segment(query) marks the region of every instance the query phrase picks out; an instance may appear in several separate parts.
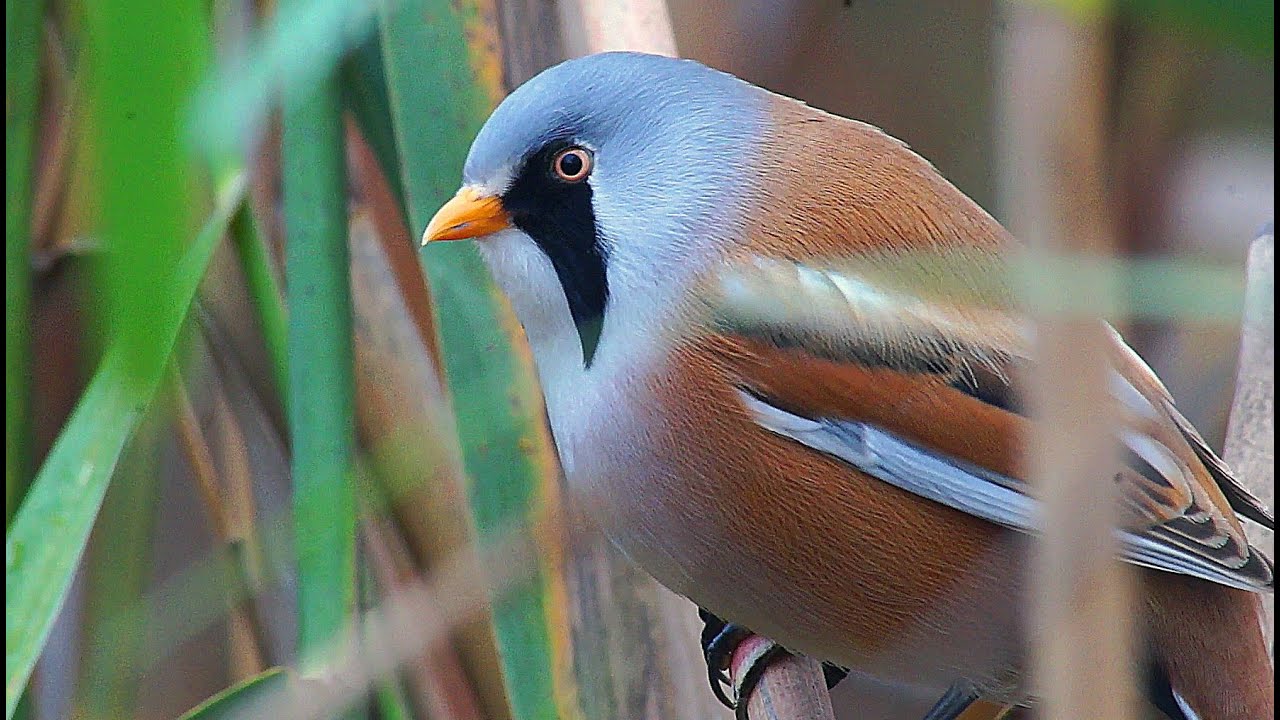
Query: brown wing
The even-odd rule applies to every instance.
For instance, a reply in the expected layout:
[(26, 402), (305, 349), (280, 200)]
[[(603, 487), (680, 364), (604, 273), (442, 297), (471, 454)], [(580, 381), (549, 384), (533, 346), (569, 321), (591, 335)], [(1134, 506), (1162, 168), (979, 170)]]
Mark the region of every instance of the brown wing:
[[(942, 303), (920, 297), (855, 265), (834, 269), (755, 257), (720, 276), (710, 294), (716, 330), (740, 339), (724, 357), (741, 385), (743, 401), (761, 426), (849, 462), (867, 474), (965, 512), (1028, 532), (1036, 532), (1034, 506), (1021, 470), (1020, 443), (1031, 422), (1019, 404), (1018, 382), (1031, 364), (1029, 324), (1008, 310)], [(1126, 461), (1118, 471), (1125, 507), (1122, 532), (1126, 557), (1135, 563), (1252, 590), (1271, 588), (1273, 580), (1271, 564), (1248, 544), (1232, 504), (1245, 506), (1248, 516), (1270, 520), (1259, 504), (1244, 492), (1180, 414), (1158, 379), (1116, 333), (1113, 348), (1112, 390), (1121, 411), (1119, 439)]]

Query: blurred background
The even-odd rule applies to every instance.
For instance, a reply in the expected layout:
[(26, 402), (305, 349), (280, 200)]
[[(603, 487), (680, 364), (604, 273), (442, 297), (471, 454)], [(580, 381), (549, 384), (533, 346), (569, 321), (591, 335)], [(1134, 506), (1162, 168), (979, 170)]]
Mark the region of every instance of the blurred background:
[[(571, 540), (533, 536), (540, 549), (491, 611), (476, 602), (456, 610), (457, 625), (427, 650), (415, 649), (350, 712), (366, 717), (462, 720), (546, 717), (728, 718), (711, 699), (698, 653), (695, 610), (658, 588), (613, 553), (563, 501), (519, 334), (501, 302), (485, 292), (470, 255), (419, 264), (416, 239), (433, 209), (453, 192), (469, 138), (501, 93), (577, 45), (558, 0), (362, 3), (252, 0), (162, 3), (97, 0), (7, 0), (6, 475), (7, 559), (7, 613), (7, 715), (29, 718), (174, 718), (234, 684), (323, 653), (353, 613), (445, 566), (477, 536), (484, 544), (516, 520), (563, 508)], [(1246, 245), (1274, 215), (1273, 4), (1132, 1), (1109, 6), (1110, 180), (1122, 254), (1189, 258), (1242, 276)], [(868, 121), (905, 140), (979, 203), (1001, 218), (998, 55), (1010, 31), (1003, 3), (888, 0), (669, 0), (667, 7), (678, 52), (837, 114)], [(1215, 448), (1221, 445), (1235, 375), (1238, 323), (1218, 320), (1128, 322), (1124, 330)], [(841, 717), (918, 717), (925, 708), (874, 704), (850, 684), (835, 693)], [(500, 435), (478, 438), (474, 414), (487, 412)], [(514, 400), (495, 411), (493, 394)]]

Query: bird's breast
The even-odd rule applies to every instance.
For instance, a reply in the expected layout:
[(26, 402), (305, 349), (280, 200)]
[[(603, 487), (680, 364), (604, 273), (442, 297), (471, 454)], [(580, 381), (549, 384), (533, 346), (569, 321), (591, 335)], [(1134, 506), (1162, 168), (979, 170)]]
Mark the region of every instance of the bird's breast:
[(760, 428), (749, 420), (723, 370), (695, 353), (676, 353), (647, 369), (607, 383), (579, 382), (574, 394), (549, 401), (549, 414), (570, 487), (617, 546), (665, 585), (711, 611), (806, 653), (860, 668), (891, 681), (943, 687), (961, 673), (994, 684), (1015, 682), (1021, 585), (1020, 542), (1013, 534), (904, 492)]

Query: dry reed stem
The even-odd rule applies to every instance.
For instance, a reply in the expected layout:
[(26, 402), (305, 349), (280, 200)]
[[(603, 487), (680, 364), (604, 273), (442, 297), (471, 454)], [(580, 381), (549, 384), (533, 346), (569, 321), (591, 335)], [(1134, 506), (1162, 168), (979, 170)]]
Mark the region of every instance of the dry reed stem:
[[(1099, 318), (1067, 310), (1066, 299), (1080, 296), (1105, 298), (1115, 291), (1104, 279), (1090, 287), (1046, 276), (1037, 282), (1051, 287), (1056, 304), (1032, 309), (1037, 316), (1038, 360), (1029, 398), (1038, 415), (1030, 443), (1029, 470), (1042, 502), (1043, 531), (1033, 571), (1032, 643), (1033, 689), (1040, 697), (1039, 716), (1048, 720), (1133, 717), (1136, 704), (1131, 655), (1133, 592), (1129, 573), (1116, 558), (1114, 484), (1109, 481), (1118, 466), (1106, 361), (1107, 330)], [(1011, 230), (1039, 253), (1084, 252), (1106, 257), (1113, 245), (1114, 224), (1105, 191), (1108, 64), (1105, 18), (1098, 14), (1069, 16), (1062, 6), (1010, 2), (1004, 7), (1010, 21), (1003, 61), (1003, 98), (1008, 146), (1003, 199)]]
[(490, 596), (499, 596), (506, 590), (533, 578), (540, 548), (563, 533), (558, 529), (559, 516), (546, 513), (529, 523), (495, 534), (484, 548), (463, 547), (445, 556), (429, 578), (416, 580), (387, 595), (379, 606), (359, 616), (348, 631), (338, 635), (346, 641), (317, 656), (327, 658), (325, 665), (309, 668), (306, 675), (254, 700), (235, 717), (280, 720), (317, 720), (330, 717), (335, 711), (359, 700), (377, 680), (394, 672), (403, 663), (447, 642), (453, 629), (487, 612)]
[[(473, 686), (469, 681), (456, 653), (450, 647), (426, 648), (423, 653), (406, 661), (403, 668), (411, 691), (410, 701), (419, 715), (426, 718), (448, 718), (452, 720), (484, 720)], [(404, 541), (386, 517), (366, 513), (361, 525), (361, 539), (377, 585), (381, 594), (389, 596), (414, 583), (419, 577)]]
[[(1245, 486), (1257, 494), (1266, 505), (1274, 509), (1275, 498), (1274, 435), (1274, 231), (1269, 230), (1253, 242), (1249, 253), (1245, 310), (1243, 319), (1236, 385), (1224, 447), (1224, 458)], [(1251, 540), (1274, 559), (1274, 534), (1257, 525), (1248, 524), (1246, 530)], [(1274, 657), (1275, 594), (1266, 594), (1263, 599), (1267, 639)]]
[(599, 52), (623, 50), (637, 51), (676, 57), (677, 51), (669, 14), (664, 0), (571, 0), (559, 3), (561, 25), (566, 30), (574, 30), (562, 34), (563, 48), (569, 58)]
[(31, 219), (32, 247), (43, 253), (58, 253), (51, 247), (53, 222), (68, 190), (67, 175), (72, 148), (73, 109), (80, 97), (79, 83), (73, 78), (67, 65), (66, 52), (61, 36), (52, 22), (46, 22), (44, 30), (44, 61), (42, 65), (48, 75), (44, 91), (50, 94), (45, 100), (45, 133), (42, 162), (36, 167)]
[[(244, 573), (250, 589), (260, 587), (262, 572), (255, 524), (257, 514), (252, 475), (244, 434), (227, 397), (224, 380), (217, 376), (216, 369), (211, 369), (211, 384), (213, 417), (218, 465), (225, 479), (227, 503), (228, 538), (240, 548), (240, 559), (244, 565)], [(256, 630), (252, 612), (231, 614), (229, 644), (232, 680), (240, 681), (263, 671), (268, 663), (270, 647), (258, 639), (266, 634)], [(242, 606), (248, 609), (255, 600), (251, 596), (243, 601)]]
[(237, 535), (222, 496), (212, 452), (201, 427), (180, 372), (175, 369), (171, 377), (176, 407), (175, 423), (178, 433), (179, 443), (196, 483), (198, 493), (217, 540), (224, 545), (230, 555), (237, 587), (230, 590), (229, 625), (233, 634), (244, 639), (247, 660), (243, 665), (247, 668), (263, 668), (268, 646), (263, 626), (252, 607), (254, 590), (253, 571), (247, 559), (248, 551), (244, 538)]

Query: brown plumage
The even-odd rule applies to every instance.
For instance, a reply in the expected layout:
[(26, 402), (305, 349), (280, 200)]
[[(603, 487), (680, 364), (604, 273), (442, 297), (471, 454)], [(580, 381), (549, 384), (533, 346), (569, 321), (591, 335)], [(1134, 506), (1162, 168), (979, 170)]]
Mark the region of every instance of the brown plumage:
[[(565, 238), (502, 230), (480, 246), (530, 333), (566, 473), (617, 544), (658, 579), (716, 614), (796, 649), (913, 693), (939, 692), (960, 678), (976, 684), (985, 699), (1010, 704), (1032, 701), (1026, 678), (1026, 565), (1036, 521), (1023, 467), (1023, 442), (1034, 421), (1021, 406), (1019, 385), (1034, 362), (1029, 321), (1019, 313), (1010, 278), (1018, 246), (998, 223), (903, 144), (868, 125), (838, 118), (688, 63), (637, 56), (605, 56), (567, 63), (521, 97), (495, 127), (533, 125), (508, 156), (487, 145), (473, 150), (467, 189), (434, 219), (426, 239), (466, 237), (471, 222), (486, 228), (514, 223), (534, 234), (543, 219), (503, 215), (502, 205), (474, 188), (531, 187), (553, 199), (557, 227), (569, 233), (584, 217), (563, 215), (584, 189), (530, 184), (544, 169), (521, 167), (548, 142), (582, 142), (601, 173), (580, 208), (595, 225), (594, 264), (608, 258), (608, 302), (590, 305), (573, 278), (598, 266), (565, 257)], [(1272, 715), (1270, 663), (1257, 619), (1258, 595), (1273, 588), (1271, 563), (1248, 545), (1237, 512), (1271, 526), (1271, 518), (1188, 424), (1154, 374), (1116, 335), (1110, 360), (1124, 462), (1099, 483), (1119, 483), (1125, 558), (1142, 566), (1140, 619), (1149, 660), (1187, 709), (1203, 718), (1241, 720)], [(673, 206), (703, 145), (723, 198)], [(575, 326), (594, 307), (603, 314), (600, 361), (592, 368), (586, 344), (579, 349), (559, 291), (573, 299)], [(608, 128), (638, 123), (622, 147), (645, 158), (617, 157), (608, 137), (588, 132), (599, 116)], [(678, 214), (666, 246), (636, 248), (645, 232)], [(665, 300), (647, 318), (624, 292)], [(641, 186), (631, 195), (607, 183), (621, 174)], [(610, 325), (611, 313), (626, 317), (632, 336)], [(609, 99), (607, 78), (622, 88), (624, 99)], [(725, 177), (727, 157), (749, 158)], [(628, 159), (651, 171), (626, 176)], [(687, 251), (687, 274), (673, 249)], [(539, 252), (561, 258), (555, 268)]]
[[(761, 438), (734, 401), (732, 388), (746, 387), (784, 410), (806, 417), (838, 417), (870, 423), (937, 452), (1016, 478), (1023, 476), (1021, 440), (1028, 435), (1028, 418), (984, 402), (953, 386), (965, 371), (958, 361), (932, 372), (903, 373), (894, 369), (820, 359), (803, 348), (781, 349), (755, 339), (707, 336), (687, 344), (673, 356), (674, 380), (663, 400), (671, 415), (691, 422), (672, 436), (672, 455), (687, 458), (709, 448), (735, 447), (737, 458), (704, 475), (709, 488), (731, 485), (737, 499), (726, 535), (759, 546), (741, 551), (748, 556), (804, 561), (804, 568), (777, 563), (783, 586), (803, 587), (819, 621), (801, 646), (819, 643), (824, 632), (858, 640), (859, 650), (875, 653), (886, 639), (898, 642), (946, 608), (937, 643), (990, 613), (990, 597), (1020, 593), (1024, 544), (967, 515), (926, 503), (809, 449)], [(992, 273), (971, 284), (990, 289), (1014, 244), (1000, 225), (897, 141), (871, 127), (821, 113), (781, 97), (775, 101), (776, 133), (763, 148), (758, 210), (743, 256), (782, 259), (818, 267), (931, 251), (963, 256), (968, 265)], [(1178, 689), (1201, 717), (1254, 718), (1272, 714), (1270, 663), (1257, 621), (1258, 596), (1185, 576), (1147, 570), (1142, 579), (1150, 646)], [(1124, 419), (1174, 453), (1192, 473), (1187, 486), (1157, 486), (1131, 468), (1121, 468), (1133, 509), (1125, 518), (1135, 525), (1161, 525), (1203, 513), (1241, 553), (1250, 553), (1242, 527), (1222, 490), (1249, 498), (1209, 454), (1209, 465), (1196, 455), (1208, 450), (1188, 429), (1155, 376), (1118, 340), (1112, 363), (1162, 412), (1161, 417)], [(1010, 663), (990, 671), (995, 678), (1020, 676), (1022, 655), (988, 638), (980, 641), (993, 661)], [(821, 536), (857, 538), (844, 548), (823, 540), (823, 557), (796, 557), (795, 548)], [(994, 582), (977, 596), (958, 594), (956, 584), (985, 576)], [(811, 574), (815, 559), (827, 570), (827, 588)], [(1013, 381), (1022, 368), (1006, 367), (1006, 380)], [(1026, 348), (1009, 348), (1013, 357), (1025, 357)], [(775, 614), (757, 619), (762, 628)], [(855, 666), (864, 658), (842, 657)]]

